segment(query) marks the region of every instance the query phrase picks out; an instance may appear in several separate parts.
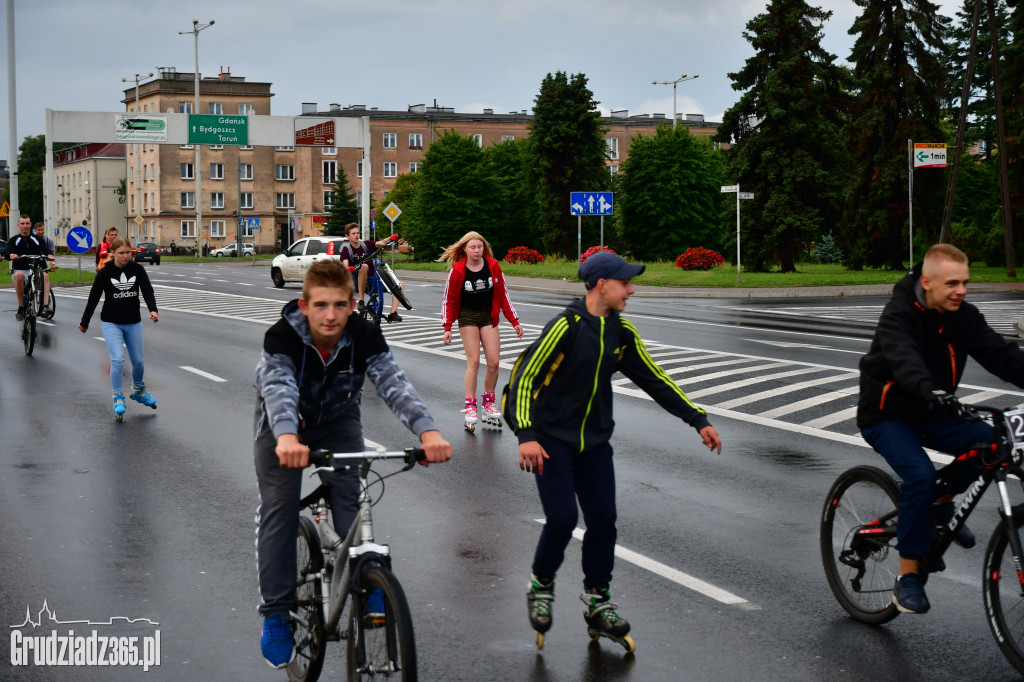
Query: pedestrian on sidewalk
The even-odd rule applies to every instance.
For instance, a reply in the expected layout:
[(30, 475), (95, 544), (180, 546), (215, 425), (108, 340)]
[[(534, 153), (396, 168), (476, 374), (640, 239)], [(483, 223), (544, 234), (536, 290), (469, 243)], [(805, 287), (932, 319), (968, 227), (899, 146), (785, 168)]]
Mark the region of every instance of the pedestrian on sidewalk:
[(500, 353), (499, 312), (513, 325), (518, 338), (523, 338), (523, 329), (509, 297), (501, 269), (488, 242), (478, 232), (470, 231), (443, 251), (437, 262), (447, 262), (450, 268), (443, 296), (442, 319), (444, 331), (443, 344), (450, 345), (452, 338), (452, 325), (457, 319), (460, 336), (466, 353), (467, 367), (464, 378), (465, 398), (465, 427), (472, 432), (478, 420), (476, 393), (482, 345), (487, 365), (484, 376), (484, 392), (481, 405), (486, 421), (493, 423), (500, 418), (500, 410), (495, 407), (495, 393), (499, 372)]

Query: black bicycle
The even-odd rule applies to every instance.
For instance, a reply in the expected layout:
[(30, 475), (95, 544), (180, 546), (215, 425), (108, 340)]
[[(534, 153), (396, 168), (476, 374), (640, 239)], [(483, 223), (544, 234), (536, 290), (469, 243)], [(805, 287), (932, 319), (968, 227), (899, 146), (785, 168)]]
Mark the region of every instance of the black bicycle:
[(373, 275), (369, 277), (366, 286), (367, 300), (364, 307), (360, 313), (364, 318), (378, 325), (386, 317), (383, 312), (384, 306), (384, 296), (386, 292), (391, 293), (407, 310), (412, 310), (412, 306), (405, 295), (393, 271), (378, 255), (381, 250), (395, 243), (398, 239), (397, 235), (392, 235), (385, 244), (365, 256), (357, 263), (352, 263), (353, 277), (358, 278), (358, 269), (372, 261), (374, 265)]
[[(984, 603), (990, 628), (1003, 654), (1016, 669), (1024, 674), (1024, 559), (1019, 530), (1024, 521), (1024, 504), (1011, 505), (1007, 482), (1011, 475), (1024, 482), (1024, 409), (1003, 410), (977, 404), (970, 409), (972, 419), (982, 420), (981, 412), (989, 414), (995, 431), (991, 442), (976, 444), (956, 459), (970, 461), (980, 470), (977, 480), (966, 490), (950, 522), (934, 526), (929, 548), (918, 564), (921, 577), (926, 581), (929, 573), (945, 569), (942, 557), (988, 487), (995, 481), (999, 497), (998, 512), (1000, 520), (985, 550), (982, 582)], [(896, 547), (899, 486), (890, 474), (873, 466), (857, 466), (841, 474), (830, 489), (821, 518), (820, 537), (821, 554), (828, 583), (839, 604), (856, 620), (870, 624), (883, 624), (900, 614), (893, 600), (894, 584), (899, 571), (899, 556)], [(938, 496), (949, 492), (940, 476)]]
[(45, 288), (44, 274), (49, 266), (47, 257), (43, 255), (22, 255), (17, 259), (30, 261), (30, 269), (26, 271), (24, 291), (22, 302), (24, 309), (24, 317), (22, 321), (22, 338), (26, 355), (31, 356), (33, 352), (37, 334), (36, 328), (37, 318), (52, 318), (55, 307), (54, 293), (50, 291), (50, 306), (49, 310), (44, 306)]

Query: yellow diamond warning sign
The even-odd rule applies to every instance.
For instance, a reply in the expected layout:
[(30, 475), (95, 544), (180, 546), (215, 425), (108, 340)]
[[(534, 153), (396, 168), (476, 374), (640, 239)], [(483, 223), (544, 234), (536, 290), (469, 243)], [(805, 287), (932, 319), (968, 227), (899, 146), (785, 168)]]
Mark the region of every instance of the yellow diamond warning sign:
[(393, 224), (402, 213), (402, 212), (397, 205), (392, 201), (383, 211), (386, 216)]

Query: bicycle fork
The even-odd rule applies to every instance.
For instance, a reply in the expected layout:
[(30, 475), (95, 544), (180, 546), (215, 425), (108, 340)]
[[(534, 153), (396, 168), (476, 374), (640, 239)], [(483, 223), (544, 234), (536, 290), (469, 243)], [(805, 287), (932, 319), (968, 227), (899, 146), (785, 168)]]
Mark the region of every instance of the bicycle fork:
[[(1001, 469), (996, 472), (996, 482), (1000, 500), (999, 515), (1003, 520), (1012, 554), (1013, 565), (1017, 576), (1018, 586), (1022, 597), (1024, 597), (1024, 570), (1022, 570), (1022, 545), (1017, 525), (1014, 518), (1014, 512), (1011, 503), (1006, 481), (1009, 472), (1005, 469)], [(1016, 475), (1024, 477), (1024, 471), (1014, 467)]]

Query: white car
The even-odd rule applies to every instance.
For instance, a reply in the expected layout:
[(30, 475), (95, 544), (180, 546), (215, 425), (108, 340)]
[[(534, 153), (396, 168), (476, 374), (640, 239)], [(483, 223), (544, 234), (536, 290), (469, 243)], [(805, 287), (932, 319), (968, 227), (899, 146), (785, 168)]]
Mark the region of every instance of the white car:
[(305, 238), (295, 242), (283, 253), (274, 258), (271, 265), (271, 277), (275, 287), (282, 288), (286, 282), (302, 282), (307, 270), (314, 261), (332, 258), (340, 261), (342, 245), (348, 240), (339, 236), (321, 236)]
[[(232, 256), (237, 250), (237, 244), (232, 243), (210, 251), (210, 255), (216, 257)], [(244, 243), (243, 241), (242, 250), (244, 256), (250, 256), (254, 255), (254, 247), (252, 243)]]

